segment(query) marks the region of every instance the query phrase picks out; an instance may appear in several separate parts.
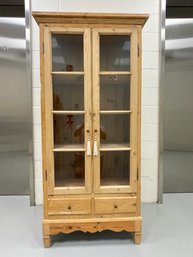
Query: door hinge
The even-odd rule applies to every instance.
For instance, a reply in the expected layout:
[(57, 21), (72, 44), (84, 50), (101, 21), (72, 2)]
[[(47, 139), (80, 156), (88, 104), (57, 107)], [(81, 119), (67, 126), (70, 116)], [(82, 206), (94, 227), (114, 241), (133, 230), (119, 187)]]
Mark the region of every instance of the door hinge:
[(140, 54), (140, 48), (138, 43), (138, 58)]
[(45, 179), (47, 182), (47, 169), (45, 172)]
[(44, 41), (42, 44), (42, 49), (44, 55)]
[(137, 169), (137, 182), (139, 178), (139, 176), (138, 167)]

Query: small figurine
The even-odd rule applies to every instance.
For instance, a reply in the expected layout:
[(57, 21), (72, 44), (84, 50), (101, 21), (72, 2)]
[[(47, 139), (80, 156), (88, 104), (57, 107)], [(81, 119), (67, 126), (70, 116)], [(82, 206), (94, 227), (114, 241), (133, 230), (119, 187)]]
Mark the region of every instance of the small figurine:
[(73, 71), (73, 65), (69, 64), (67, 64), (66, 67), (66, 71)]

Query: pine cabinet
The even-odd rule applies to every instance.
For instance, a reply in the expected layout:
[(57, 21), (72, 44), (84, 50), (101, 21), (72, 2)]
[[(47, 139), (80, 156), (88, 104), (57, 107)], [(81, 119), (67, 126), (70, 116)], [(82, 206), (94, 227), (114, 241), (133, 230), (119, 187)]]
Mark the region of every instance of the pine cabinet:
[(135, 243), (140, 243), (141, 237), (141, 228), (142, 220), (140, 210), (140, 140), (141, 86), (141, 30), (149, 15), (74, 13), (48, 13), (36, 12), (32, 13), (40, 28), (40, 44), (42, 119), (44, 207), (43, 236), (45, 247), (49, 247), (51, 242), (51, 236), (60, 233), (68, 233), (78, 230), (91, 233), (108, 229), (117, 232), (124, 230), (133, 233)]

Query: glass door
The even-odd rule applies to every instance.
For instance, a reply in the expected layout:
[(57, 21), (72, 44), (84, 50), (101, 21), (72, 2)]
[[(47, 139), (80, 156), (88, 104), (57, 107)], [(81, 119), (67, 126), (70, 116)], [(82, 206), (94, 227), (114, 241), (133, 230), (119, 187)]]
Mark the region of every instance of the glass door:
[(100, 193), (124, 193), (136, 191), (137, 157), (137, 90), (138, 86), (137, 79), (137, 72), (138, 68), (137, 55), (138, 48), (137, 39), (137, 34), (134, 29), (115, 29), (94, 29), (93, 34), (93, 93), (94, 117), (93, 126), (94, 148), (93, 152), (94, 170), (95, 177), (94, 182), (94, 191)]
[(90, 118), (91, 106), (91, 87), (90, 83), (91, 77), (90, 29), (75, 29), (50, 27), (45, 30), (45, 41), (44, 45), (45, 51), (44, 59), (45, 75), (46, 80), (45, 85), (45, 92), (46, 142), (46, 162), (48, 178), (48, 194), (82, 194), (91, 192), (91, 180), (90, 176), (91, 172), (91, 134), (92, 130)]

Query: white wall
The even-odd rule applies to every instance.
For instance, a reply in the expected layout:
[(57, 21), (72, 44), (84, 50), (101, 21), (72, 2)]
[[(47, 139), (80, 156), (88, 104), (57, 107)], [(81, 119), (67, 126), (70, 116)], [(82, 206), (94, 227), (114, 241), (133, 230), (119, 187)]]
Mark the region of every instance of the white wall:
[[(159, 0), (105, 0), (97, 0), (93, 1), (89, 0), (38, 0), (31, 0), (32, 4), (32, 11), (50, 11), (73, 12), (102, 12), (135, 13), (148, 13), (150, 17), (143, 30), (143, 57), (142, 102), (142, 182), (142, 202), (153, 202), (157, 201), (158, 167), (158, 98), (159, 76), (159, 4)], [(39, 34), (38, 27), (34, 20), (32, 22), (32, 63), (33, 85), (33, 113), (34, 117), (33, 121), (34, 127), (34, 144), (35, 166), (35, 182), (36, 204), (41, 204), (43, 199), (42, 188), (42, 161), (41, 130), (40, 96), (40, 76), (39, 47)]]

